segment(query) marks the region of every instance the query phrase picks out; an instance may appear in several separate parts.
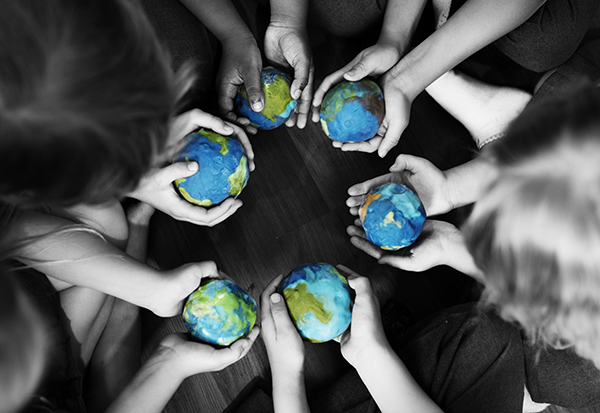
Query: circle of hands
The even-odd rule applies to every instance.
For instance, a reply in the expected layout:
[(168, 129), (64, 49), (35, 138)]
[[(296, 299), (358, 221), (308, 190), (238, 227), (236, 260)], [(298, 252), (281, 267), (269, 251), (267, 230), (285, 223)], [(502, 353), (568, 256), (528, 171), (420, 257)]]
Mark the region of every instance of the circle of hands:
[[(374, 137), (364, 142), (348, 143), (333, 142), (333, 146), (344, 151), (377, 152), (382, 158), (397, 144), (409, 120), (412, 98), (404, 93), (392, 69), (401, 56), (396, 46), (379, 43), (364, 50), (346, 65), (331, 74), (313, 91), (314, 67), (306, 29), (296, 22), (274, 19), (268, 27), (265, 37), (265, 54), (269, 63), (294, 71), (294, 78), (290, 91), (292, 97), (299, 100), (296, 111), (286, 122), (286, 126), (304, 128), (309, 118), (314, 122), (319, 122), (319, 110), (325, 94), (335, 84), (343, 80), (358, 81), (368, 76), (376, 78), (384, 91), (386, 112), (382, 125)], [(183, 334), (172, 334), (162, 340), (158, 352), (164, 357), (179, 364), (181, 372), (187, 375), (220, 370), (244, 357), (251, 348), (261, 330), (272, 369), (284, 373), (304, 370), (304, 348), (302, 340), (288, 315), (285, 300), (275, 290), (283, 276), (279, 274), (263, 291), (260, 301), (260, 322), (248, 337), (240, 339), (227, 348), (220, 349), (187, 340)], [(174, 154), (181, 139), (199, 128), (209, 128), (223, 135), (235, 135), (247, 152), (250, 171), (255, 169), (254, 156), (248, 136), (257, 132), (248, 119), (236, 115), (233, 110), (233, 103), (239, 87), (244, 84), (253, 110), (260, 111), (264, 106), (264, 97), (260, 83), (260, 73), (263, 66), (258, 46), (253, 36), (223, 43), (223, 55), (217, 78), (219, 112), (227, 121), (197, 109), (179, 115), (172, 121), (167, 153)], [(198, 169), (197, 162), (178, 162), (167, 166), (153, 168), (129, 195), (177, 219), (205, 226), (213, 226), (225, 220), (242, 206), (242, 200), (229, 198), (217, 206), (208, 209), (193, 205), (180, 198), (171, 184), (176, 179), (193, 175)], [(349, 197), (346, 202), (351, 214), (358, 215), (358, 209), (370, 189), (388, 182), (403, 183), (419, 196), (429, 216), (442, 214), (452, 209), (446, 175), (427, 160), (409, 155), (399, 155), (389, 173), (352, 186), (348, 191)], [(430, 219), (426, 220), (421, 236), (412, 246), (395, 252), (383, 251), (368, 241), (358, 219), (347, 230), (352, 244), (382, 263), (410, 271), (422, 271), (445, 262), (452, 245), (460, 235), (457, 228), (446, 222)], [(353, 365), (357, 365), (374, 344), (385, 342), (378, 303), (368, 279), (343, 266), (338, 266), (356, 293), (350, 328), (337, 339), (343, 356)], [(164, 280), (176, 281), (178, 288), (169, 299), (163, 296), (166, 305), (153, 310), (159, 315), (168, 316), (179, 314), (189, 294), (195, 290), (203, 278), (229, 277), (218, 270), (215, 262), (207, 262), (188, 264), (161, 274)]]

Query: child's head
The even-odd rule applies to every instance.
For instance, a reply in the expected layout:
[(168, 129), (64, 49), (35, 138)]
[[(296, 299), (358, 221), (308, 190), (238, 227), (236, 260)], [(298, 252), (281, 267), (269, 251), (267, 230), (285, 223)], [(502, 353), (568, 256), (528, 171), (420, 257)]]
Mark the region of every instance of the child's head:
[(45, 346), (46, 340), (36, 312), (26, 298), (24, 294), (18, 286), (12, 276), (2, 267), (0, 271), (0, 401), (0, 413), (16, 412), (28, 399), (34, 391), (43, 372), (45, 356)]
[(166, 141), (169, 123), (177, 100), (182, 93), (171, 70), (168, 57), (159, 46), (152, 28), (137, 3), (130, 0), (21, 0), (3, 2), (0, 17), (0, 165), (0, 193), (4, 200), (16, 200), (22, 204), (97, 202), (130, 190), (155, 161)]
[(465, 229), (468, 246), (486, 278), (485, 299), (497, 305), (505, 318), (518, 321), (532, 337), (553, 345), (572, 344), (580, 355), (593, 360), (600, 367), (600, 88), (584, 87), (567, 96), (527, 110), (512, 124), (505, 138), (489, 148), (491, 161), (498, 165), (499, 175), (476, 204)]

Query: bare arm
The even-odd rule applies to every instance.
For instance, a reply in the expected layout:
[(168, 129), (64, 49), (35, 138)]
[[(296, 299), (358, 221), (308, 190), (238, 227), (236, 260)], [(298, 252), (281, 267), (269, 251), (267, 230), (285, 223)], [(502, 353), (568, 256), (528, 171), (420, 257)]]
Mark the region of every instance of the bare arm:
[(440, 76), (471, 55), (519, 26), (532, 16), (539, 7), (544, 4), (545, 0), (509, 0), (499, 3), (493, 0), (468, 0), (444, 25), (406, 55), (390, 72), (390, 79), (396, 79), (406, 94), (415, 97)]
[(387, 2), (382, 29), (377, 43), (384, 44), (392, 44), (396, 46), (401, 55), (405, 54), (422, 14), (426, 1), (424, 0), (391, 0)]

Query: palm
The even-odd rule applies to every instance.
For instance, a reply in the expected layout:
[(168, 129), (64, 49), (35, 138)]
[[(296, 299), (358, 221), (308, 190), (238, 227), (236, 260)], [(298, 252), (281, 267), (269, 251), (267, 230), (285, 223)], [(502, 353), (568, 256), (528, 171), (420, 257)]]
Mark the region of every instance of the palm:
[(305, 38), (305, 34), (296, 29), (284, 27), (271, 26), (267, 30), (265, 37), (265, 53), (267, 60), (276, 64), (286, 67), (295, 67), (301, 61), (305, 59), (309, 56), (308, 39)]

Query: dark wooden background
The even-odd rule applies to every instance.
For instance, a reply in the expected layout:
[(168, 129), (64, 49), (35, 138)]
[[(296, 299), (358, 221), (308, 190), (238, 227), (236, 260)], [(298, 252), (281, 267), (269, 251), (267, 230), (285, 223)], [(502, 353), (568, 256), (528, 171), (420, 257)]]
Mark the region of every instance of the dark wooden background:
[[(374, 260), (350, 244), (345, 228), (354, 221), (345, 204), (347, 187), (387, 172), (398, 153), (406, 153), (426, 157), (442, 170), (461, 164), (475, 155), (476, 149), (465, 129), (425, 94), (418, 97), (413, 106), (410, 125), (403, 135), (400, 143), (384, 160), (373, 154), (343, 152), (334, 148), (318, 124), (309, 123), (305, 129), (281, 127), (271, 131), (261, 131), (251, 139), (256, 158), (256, 167), (240, 197), (245, 205), (224, 222), (211, 229), (180, 222), (160, 213), (155, 214), (151, 227), (150, 252), (157, 264), (168, 269), (190, 262), (212, 260), (257, 300), (266, 284), (280, 273), (286, 274), (300, 264), (317, 261), (345, 265), (370, 278), (381, 304), (391, 297), (395, 297), (408, 306), (417, 319), (445, 307), (476, 298), (477, 286), (469, 278), (446, 267), (439, 267), (423, 273), (411, 273), (380, 265)], [(256, 376), (269, 380), (268, 362), (264, 345), (260, 338), (244, 359), (220, 372), (201, 374), (186, 380), (167, 407), (166, 412), (221, 412)], [(312, 393), (350, 368), (341, 356), (337, 342), (319, 344), (306, 343), (306, 379), (309, 402)], [(312, 30), (313, 51), (318, 85), (323, 77), (347, 63), (365, 45), (358, 41), (342, 41)], [(144, 320), (144, 336), (146, 352), (151, 351), (165, 334), (175, 331), (185, 331), (181, 318), (161, 319), (145, 313)], [(240, 2), (241, 11), (252, 21), (256, 11), (248, 2)], [(459, 210), (443, 218), (460, 223), (468, 211)], [(261, 37), (260, 24), (253, 24), (253, 28)], [(551, 412), (566, 412), (570, 410), (552, 407)]]

